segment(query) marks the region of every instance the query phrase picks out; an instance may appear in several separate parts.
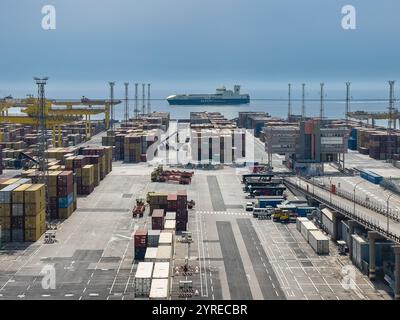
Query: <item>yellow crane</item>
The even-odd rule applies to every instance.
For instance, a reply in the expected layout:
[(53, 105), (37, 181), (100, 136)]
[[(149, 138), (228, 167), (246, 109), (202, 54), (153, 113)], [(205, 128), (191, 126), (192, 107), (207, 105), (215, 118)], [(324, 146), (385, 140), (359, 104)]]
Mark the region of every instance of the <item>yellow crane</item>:
[[(61, 146), (61, 125), (82, 120), (85, 116), (85, 133), (87, 138), (91, 138), (91, 116), (105, 113), (105, 125), (107, 129), (110, 127), (110, 112), (112, 104), (110, 100), (93, 100), (83, 97), (82, 99), (76, 100), (57, 100), (47, 99), (45, 102), (46, 127), (53, 130), (53, 141), (56, 142), (56, 131), (57, 133), (57, 145)], [(7, 97), (0, 100), (0, 122), (20, 123), (21, 124), (38, 125), (38, 112), (39, 114), (38, 100), (31, 95), (24, 99), (12, 99), (12, 97)], [(10, 115), (7, 110), (13, 107), (21, 107), (21, 111), (28, 116), (16, 115)], [(122, 103), (120, 100), (113, 100), (114, 105)], [(92, 107), (94, 106), (104, 106), (102, 107)]]

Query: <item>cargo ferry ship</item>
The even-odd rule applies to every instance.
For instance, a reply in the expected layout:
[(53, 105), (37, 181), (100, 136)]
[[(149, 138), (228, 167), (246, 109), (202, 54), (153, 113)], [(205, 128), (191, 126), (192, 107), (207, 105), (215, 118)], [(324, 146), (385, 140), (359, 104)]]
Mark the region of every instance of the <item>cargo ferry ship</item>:
[(232, 105), (247, 104), (250, 102), (250, 98), (249, 94), (240, 94), (240, 85), (235, 85), (233, 90), (228, 90), (224, 87), (216, 89), (216, 94), (190, 94), (172, 95), (166, 98), (170, 105)]

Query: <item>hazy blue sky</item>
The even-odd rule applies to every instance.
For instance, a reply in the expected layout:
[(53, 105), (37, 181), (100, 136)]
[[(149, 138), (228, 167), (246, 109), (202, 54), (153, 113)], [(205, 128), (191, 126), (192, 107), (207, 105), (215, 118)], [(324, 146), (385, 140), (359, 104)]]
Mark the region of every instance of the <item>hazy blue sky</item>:
[[(358, 81), (367, 83), (382, 82), (382, 87), (386, 88), (385, 80), (398, 78), (400, 68), (400, 33), (400, 0), (151, 0), (0, 0), (0, 95), (7, 90), (18, 92), (30, 83), (33, 75), (49, 75), (53, 84), (71, 83), (71, 81), (101, 83), (111, 80), (124, 81), (148, 81), (168, 87), (169, 81), (186, 84), (190, 81), (201, 83), (257, 83), (300, 81)], [(41, 28), (41, 7), (47, 4), (55, 5), (57, 12), (57, 30), (45, 31)], [(346, 31), (341, 28), (341, 7), (347, 4), (355, 5), (357, 12), (357, 30)]]

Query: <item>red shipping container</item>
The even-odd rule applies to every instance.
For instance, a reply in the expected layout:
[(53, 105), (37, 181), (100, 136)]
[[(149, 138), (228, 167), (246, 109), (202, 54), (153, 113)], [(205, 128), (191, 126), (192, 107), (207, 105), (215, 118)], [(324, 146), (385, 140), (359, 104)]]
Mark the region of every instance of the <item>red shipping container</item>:
[(71, 193), (74, 191), (73, 182), (72, 184), (63, 186), (64, 185), (60, 185), (58, 186), (57, 195), (60, 197), (66, 197)]
[(164, 226), (164, 210), (162, 209), (154, 209), (152, 215), (152, 229), (155, 230), (163, 230)]
[(73, 183), (73, 171), (62, 171), (57, 177), (57, 181), (58, 185), (66, 186), (74, 184)]
[(145, 227), (144, 229), (140, 229), (136, 230), (134, 237), (134, 241), (135, 247), (147, 247), (147, 241), (148, 231)]

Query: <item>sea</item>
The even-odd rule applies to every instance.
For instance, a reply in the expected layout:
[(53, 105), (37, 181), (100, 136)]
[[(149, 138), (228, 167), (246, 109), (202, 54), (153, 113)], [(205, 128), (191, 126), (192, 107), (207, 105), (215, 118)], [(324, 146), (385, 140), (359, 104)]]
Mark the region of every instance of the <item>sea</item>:
[[(288, 87), (286, 82), (245, 82), (240, 92), (250, 94), (251, 102), (247, 104), (234, 106), (230, 105), (172, 106), (166, 101), (166, 97), (172, 94), (209, 93), (214, 93), (216, 88), (222, 86), (214, 80), (208, 81), (165, 81), (151, 83), (151, 96), (150, 103), (151, 111), (160, 111), (169, 112), (172, 119), (188, 119), (191, 112), (197, 111), (220, 112), (228, 119), (237, 118), (240, 111), (250, 111), (265, 112), (274, 117), (287, 117), (288, 111)], [(389, 87), (387, 81), (352, 83), (350, 106), (350, 111), (361, 111), (382, 112), (388, 110)], [(53, 99), (79, 99), (84, 96), (88, 98), (110, 99), (108, 82), (66, 83), (52, 83), (50, 79), (46, 89), (46, 97)], [(345, 104), (346, 88), (344, 82), (325, 83), (324, 90), (324, 117), (332, 119), (345, 119)], [(318, 117), (320, 113), (320, 84), (316, 82), (306, 86), (306, 116), (313, 117)], [(36, 88), (33, 83), (15, 85), (13, 90), (4, 89), (4, 84), (0, 84), (0, 95), (11, 95), (17, 98), (23, 98), (27, 93), (36, 94)], [(115, 107), (115, 120), (122, 120), (124, 116), (124, 90), (123, 81), (116, 82), (114, 98), (123, 101)], [(291, 104), (293, 114), (301, 114), (301, 83), (292, 83)], [(130, 118), (134, 116), (134, 109), (135, 103), (133, 82), (130, 83), (128, 105)], [(141, 85), (139, 83), (138, 102), (139, 110), (143, 105)], [(20, 114), (20, 108), (11, 108), (9, 114)], [(231, 89), (235, 83), (225, 83), (226, 88)], [(387, 121), (377, 121), (377, 125), (386, 125)], [(145, 99), (145, 105), (147, 111), (147, 88), (146, 86)], [(104, 115), (98, 115), (92, 119), (102, 119)]]

